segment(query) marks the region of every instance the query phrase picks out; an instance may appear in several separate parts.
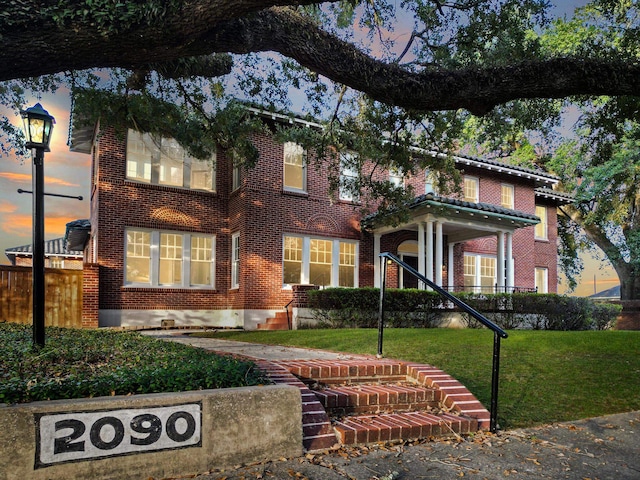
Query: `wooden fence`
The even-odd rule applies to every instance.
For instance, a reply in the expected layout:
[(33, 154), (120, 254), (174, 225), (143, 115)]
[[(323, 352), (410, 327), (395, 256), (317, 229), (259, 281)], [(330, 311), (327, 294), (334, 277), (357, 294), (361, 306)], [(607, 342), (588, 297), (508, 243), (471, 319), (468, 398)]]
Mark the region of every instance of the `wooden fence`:
[[(45, 271), (45, 326), (52, 326), (82, 328), (83, 286), (83, 270), (48, 269), (48, 267)], [(19, 267), (0, 265), (0, 322), (5, 322), (25, 324), (32, 324), (32, 269), (28, 267)]]

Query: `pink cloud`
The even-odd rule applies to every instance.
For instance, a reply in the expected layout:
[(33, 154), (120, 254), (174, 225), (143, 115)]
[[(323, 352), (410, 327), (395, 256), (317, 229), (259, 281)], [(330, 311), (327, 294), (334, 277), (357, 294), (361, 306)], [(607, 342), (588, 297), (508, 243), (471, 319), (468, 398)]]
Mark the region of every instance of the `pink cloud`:
[[(0, 178), (3, 178), (15, 183), (31, 183), (32, 179), (31, 175), (27, 174), (7, 172), (0, 172)], [(72, 183), (66, 180), (59, 178), (55, 177), (45, 176), (44, 183), (45, 181), (45, 185), (52, 185), (70, 187), (79, 187), (80, 185), (76, 183)]]
[(0, 214), (12, 213), (18, 210), (18, 206), (12, 203), (5, 200), (0, 200)]

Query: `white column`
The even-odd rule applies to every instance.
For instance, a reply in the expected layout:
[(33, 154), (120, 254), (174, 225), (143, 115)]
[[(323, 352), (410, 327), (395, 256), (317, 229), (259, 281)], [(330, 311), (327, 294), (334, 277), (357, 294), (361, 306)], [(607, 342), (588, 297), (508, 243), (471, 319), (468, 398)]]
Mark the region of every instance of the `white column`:
[(433, 282), (433, 262), (434, 256), (433, 233), (433, 221), (429, 220), (426, 224), (426, 273), (425, 277)]
[(448, 246), (448, 282), (447, 284), (450, 292), (452, 292), (455, 284), (454, 281), (454, 270), (455, 272), (454, 263), (454, 251), (455, 243), (449, 243)]
[(380, 260), (379, 256), (380, 252), (380, 246), (381, 234), (374, 234), (374, 256), (373, 260), (374, 268), (374, 287), (380, 288), (381, 284), (381, 279)]
[(497, 233), (497, 284), (499, 289), (498, 292), (503, 291), (505, 284), (505, 257), (504, 253), (505, 247), (505, 233), (501, 231)]
[[(426, 276), (425, 273), (426, 269), (425, 262), (425, 226), (424, 222), (419, 222), (418, 225), (418, 272), (424, 276)], [(423, 289), (427, 286), (421, 281), (418, 281), (418, 288)]]
[(435, 281), (438, 286), (442, 286), (443, 278), (442, 272), (443, 264), (443, 226), (441, 222), (436, 222), (436, 246), (435, 269), (435, 275), (436, 279)]
[(337, 287), (340, 285), (339, 280), (339, 275), (340, 253), (340, 240), (334, 239), (332, 247), (332, 259), (331, 280), (331, 287)]
[(510, 232), (505, 233), (506, 239), (506, 269), (507, 273), (506, 277), (507, 286), (511, 287), (515, 286), (514, 270), (513, 251), (513, 234)]
[(306, 236), (303, 239), (302, 265), (302, 284), (309, 284), (311, 280), (310, 277), (310, 238)]

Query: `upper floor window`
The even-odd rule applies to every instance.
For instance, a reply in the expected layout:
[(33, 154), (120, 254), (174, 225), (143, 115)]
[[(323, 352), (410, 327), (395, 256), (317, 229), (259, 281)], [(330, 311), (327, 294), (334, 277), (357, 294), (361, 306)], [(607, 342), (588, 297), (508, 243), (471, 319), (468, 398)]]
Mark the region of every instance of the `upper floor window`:
[(125, 247), (125, 269), (126, 273), (125, 284), (135, 286), (145, 286), (158, 287), (162, 286), (179, 287), (214, 287), (214, 261), (215, 237), (210, 235), (179, 232), (170, 232), (131, 228), (126, 230)]
[(292, 142), (286, 142), (284, 145), (284, 187), (287, 190), (299, 191), (306, 192), (306, 162), (303, 147)]
[(535, 239), (542, 240), (547, 240), (548, 238), (547, 214), (547, 210), (545, 206), (536, 205), (535, 210), (535, 215), (540, 218), (540, 223), (535, 225)]
[(232, 169), (232, 191), (236, 190), (236, 189), (240, 188), (242, 181), (242, 174), (241, 165), (237, 164), (234, 163)]
[(437, 179), (436, 174), (432, 171), (428, 169), (425, 172), (425, 194), (431, 193), (437, 196)]
[(357, 201), (358, 197), (358, 184), (359, 170), (356, 156), (350, 152), (340, 153), (340, 165), (341, 169), (339, 191), (339, 199), (347, 201)]
[(335, 239), (317, 238), (290, 235), (283, 238), (283, 281), (284, 285), (298, 284), (302, 283), (324, 286), (330, 286), (353, 287), (357, 286), (358, 242)]
[(389, 180), (391, 184), (398, 188), (403, 188), (404, 186), (404, 176), (402, 170), (398, 168), (391, 168), (389, 172)]
[(203, 160), (190, 156), (179, 143), (173, 139), (154, 137), (147, 133), (143, 133), (130, 129), (127, 135), (127, 163), (126, 178), (133, 180), (153, 184), (174, 186), (200, 190), (215, 191), (215, 154), (209, 159)]
[(463, 190), (464, 196), (464, 200), (468, 202), (475, 203), (479, 202), (479, 181), (477, 177), (464, 176), (464, 186)]
[(513, 185), (507, 184), (501, 184), (501, 206), (510, 209), (514, 209), (514, 189)]

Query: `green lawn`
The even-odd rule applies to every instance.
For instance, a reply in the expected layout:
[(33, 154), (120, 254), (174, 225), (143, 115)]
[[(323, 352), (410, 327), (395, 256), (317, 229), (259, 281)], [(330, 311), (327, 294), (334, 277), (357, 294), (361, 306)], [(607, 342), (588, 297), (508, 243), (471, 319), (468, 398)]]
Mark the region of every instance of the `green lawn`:
[[(501, 428), (515, 428), (559, 421), (566, 421), (628, 411), (640, 410), (640, 332), (616, 331), (557, 332), (553, 331), (509, 331), (509, 338), (501, 340), (501, 360), (498, 417)], [(384, 357), (431, 364), (441, 368), (462, 382), (488, 407), (490, 398), (493, 334), (486, 330), (416, 329), (386, 329), (384, 333)], [(214, 337), (253, 342), (316, 348), (350, 353), (375, 354), (377, 349), (377, 329), (349, 329), (317, 330), (306, 330), (275, 332), (215, 332)]]

